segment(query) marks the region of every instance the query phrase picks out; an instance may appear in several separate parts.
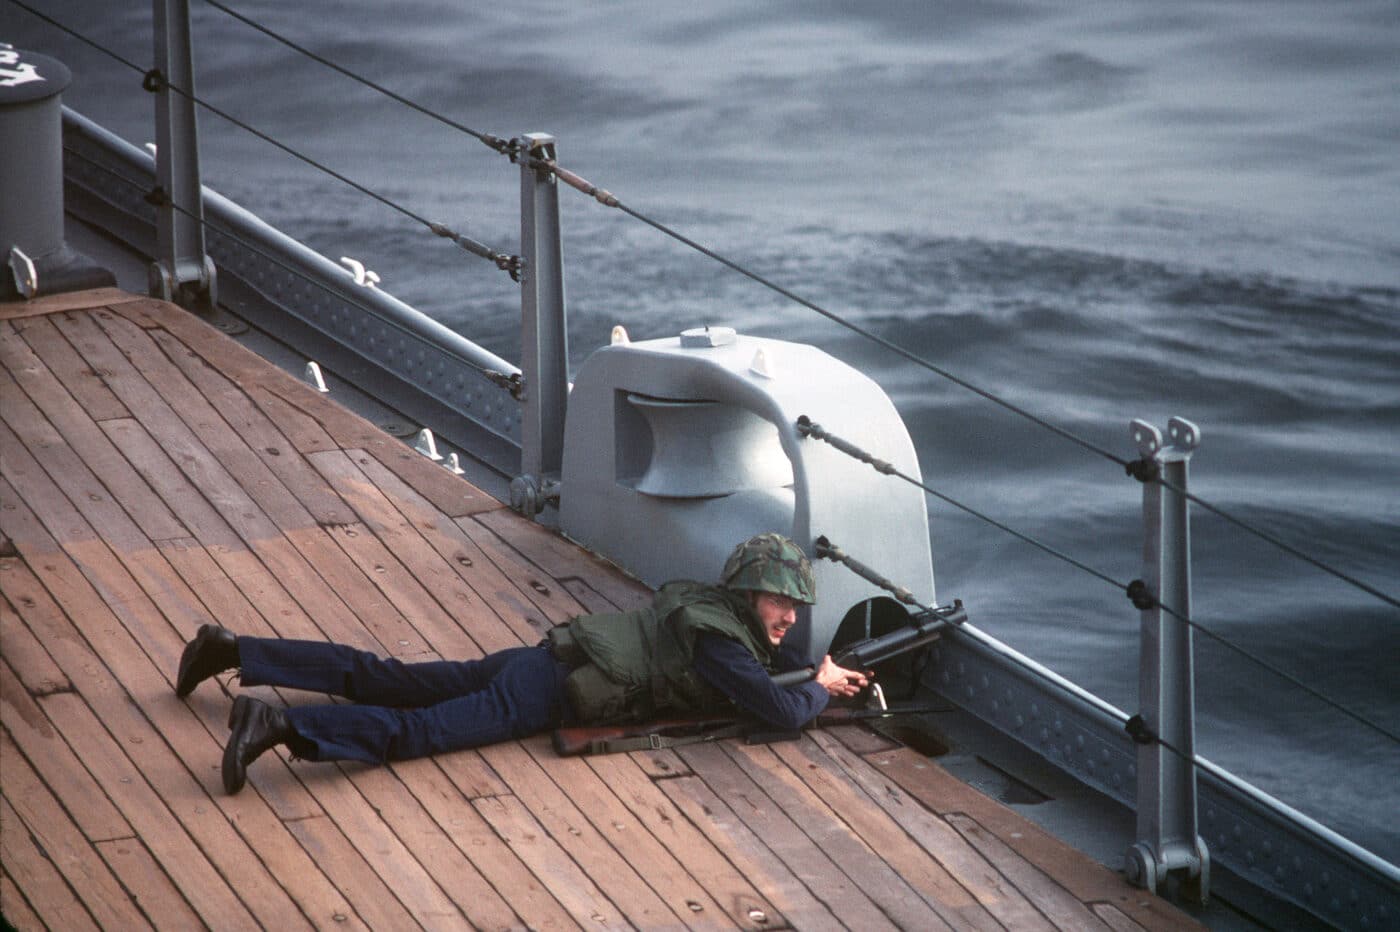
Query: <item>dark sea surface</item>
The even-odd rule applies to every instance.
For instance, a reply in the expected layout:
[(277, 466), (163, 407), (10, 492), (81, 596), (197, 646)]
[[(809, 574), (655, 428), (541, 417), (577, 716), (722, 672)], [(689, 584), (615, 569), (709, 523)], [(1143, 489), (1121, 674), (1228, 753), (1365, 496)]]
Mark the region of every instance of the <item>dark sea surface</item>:
[[(1188, 417), (1203, 431), (1190, 478), (1197, 495), (1392, 596), (1400, 595), (1400, 2), (914, 2), (487, 4), (424, 0), (299, 3), (233, 0), (238, 11), (460, 123), (505, 137), (537, 130), (558, 136), (560, 161), (635, 207), (941, 367), (1129, 459), (1128, 421)], [(1118, 467), (872, 344), (579, 194), (562, 194), (573, 365), (623, 324), (637, 340), (708, 322), (816, 344), (873, 376), (894, 399), (915, 438), (927, 483), (1121, 581), (1141, 575), (1140, 486)], [(518, 251), (518, 169), (475, 140), (375, 95), (196, 0), (198, 92), (209, 101), (392, 200), (508, 252)], [(1400, 611), (1196, 509), (1193, 515), (1196, 621), (1384, 728), (1400, 734)], [(1197, 636), (1199, 747), (1203, 755), (1393, 862), (1400, 861), (1400, 746), (1206, 637)], [(518, 359), (518, 291), (504, 274), (207, 112), (201, 118), (204, 181), (330, 257), (356, 256), (381, 275), (383, 287), (506, 358)], [(963, 598), (976, 625), (1130, 713), (1137, 708), (1137, 614), (1119, 591), (933, 499), (929, 505), (940, 598)], [(66, 102), (138, 145), (152, 138), (151, 101), (135, 72), (0, 0), (0, 40), (60, 57), (76, 74)], [(39, 0), (39, 8), (145, 68), (150, 64), (149, 4)]]

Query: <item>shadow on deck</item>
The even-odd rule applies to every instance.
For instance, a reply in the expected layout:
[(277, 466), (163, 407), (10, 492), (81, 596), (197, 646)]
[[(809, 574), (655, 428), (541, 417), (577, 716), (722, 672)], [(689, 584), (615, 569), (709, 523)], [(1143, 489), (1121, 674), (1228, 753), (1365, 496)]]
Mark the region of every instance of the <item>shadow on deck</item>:
[[(538, 640), (549, 626), (580, 612), (632, 606), (648, 598), (645, 588), (459, 479), (176, 307), (109, 289), (0, 306), (0, 850), (0, 913), (18, 928), (508, 928), (633, 927), (1091, 929), (1187, 928), (1195, 922), (955, 779), (922, 755), (858, 727), (810, 733), (800, 741), (755, 747), (731, 741), (680, 750), (557, 759), (545, 737), (379, 768), (294, 762), (272, 752), (259, 760), (242, 795), (223, 796), (218, 769), (235, 678), (225, 675), (181, 701), (171, 687), (182, 644), (211, 619), (240, 633), (326, 639), (408, 659), (466, 657)], [(306, 702), (317, 698), (258, 689), (269, 701)]]

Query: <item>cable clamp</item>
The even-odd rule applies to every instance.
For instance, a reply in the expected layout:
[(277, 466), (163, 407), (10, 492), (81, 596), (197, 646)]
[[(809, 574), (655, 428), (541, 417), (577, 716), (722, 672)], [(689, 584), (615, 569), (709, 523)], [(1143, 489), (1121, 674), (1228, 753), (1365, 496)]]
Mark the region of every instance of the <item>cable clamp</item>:
[(1145, 457), (1125, 463), (1125, 472), (1142, 483), (1146, 483), (1158, 480), (1160, 476), (1160, 465), (1154, 460)]
[(1136, 744), (1148, 745), (1158, 741), (1158, 737), (1148, 726), (1140, 714), (1134, 714), (1124, 725), (1125, 730)]
[(144, 195), (143, 200), (147, 203), (157, 207), (165, 207), (171, 203), (169, 196), (162, 186), (157, 185)]
[(492, 256), (493, 260), (499, 269), (508, 273), (512, 279), (517, 283), (521, 281), (524, 261), (520, 255), (506, 255), (497, 253)]
[(509, 155), (514, 162), (514, 155), (518, 150), (518, 146), (513, 139), (509, 141), (489, 133), (479, 135), (479, 140), (500, 154)]
[(1142, 611), (1147, 611), (1157, 606), (1158, 602), (1145, 582), (1140, 579), (1136, 579), (1127, 585), (1126, 590), (1127, 596), (1136, 608)]
[(144, 73), (142, 80), (142, 88), (146, 91), (152, 93), (156, 93), (163, 89), (167, 84), (165, 77), (159, 68), (152, 68)]

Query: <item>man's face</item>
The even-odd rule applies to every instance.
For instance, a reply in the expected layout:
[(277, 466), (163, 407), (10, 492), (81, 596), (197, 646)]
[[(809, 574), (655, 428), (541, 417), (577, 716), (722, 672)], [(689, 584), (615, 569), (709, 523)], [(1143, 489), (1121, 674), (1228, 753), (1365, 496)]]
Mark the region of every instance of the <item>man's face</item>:
[(752, 596), (752, 603), (755, 611), (771, 644), (777, 646), (796, 620), (796, 601), (785, 595), (766, 592), (754, 592)]

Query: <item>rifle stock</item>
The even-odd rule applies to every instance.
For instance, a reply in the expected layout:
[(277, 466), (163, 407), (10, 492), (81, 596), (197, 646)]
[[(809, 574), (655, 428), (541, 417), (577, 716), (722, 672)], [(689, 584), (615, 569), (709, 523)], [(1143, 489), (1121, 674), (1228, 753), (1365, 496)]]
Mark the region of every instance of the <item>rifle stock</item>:
[[(562, 726), (554, 730), (552, 737), (553, 746), (558, 756), (571, 756), (589, 753), (605, 753), (610, 743), (625, 739), (641, 737), (673, 738), (704, 734), (735, 725), (738, 720), (733, 718), (677, 718), (644, 723), (626, 723), (607, 725)], [(658, 740), (656, 747), (662, 746)]]
[[(663, 748), (755, 733), (772, 734), (772, 726), (754, 719), (694, 717), (669, 719), (649, 722), (593, 726), (564, 726), (555, 730), (552, 737), (554, 750), (561, 756)], [(937, 710), (925, 705), (884, 709), (866, 709), (847, 707), (828, 708), (813, 719), (809, 726), (829, 726), (898, 715), (930, 713)]]

